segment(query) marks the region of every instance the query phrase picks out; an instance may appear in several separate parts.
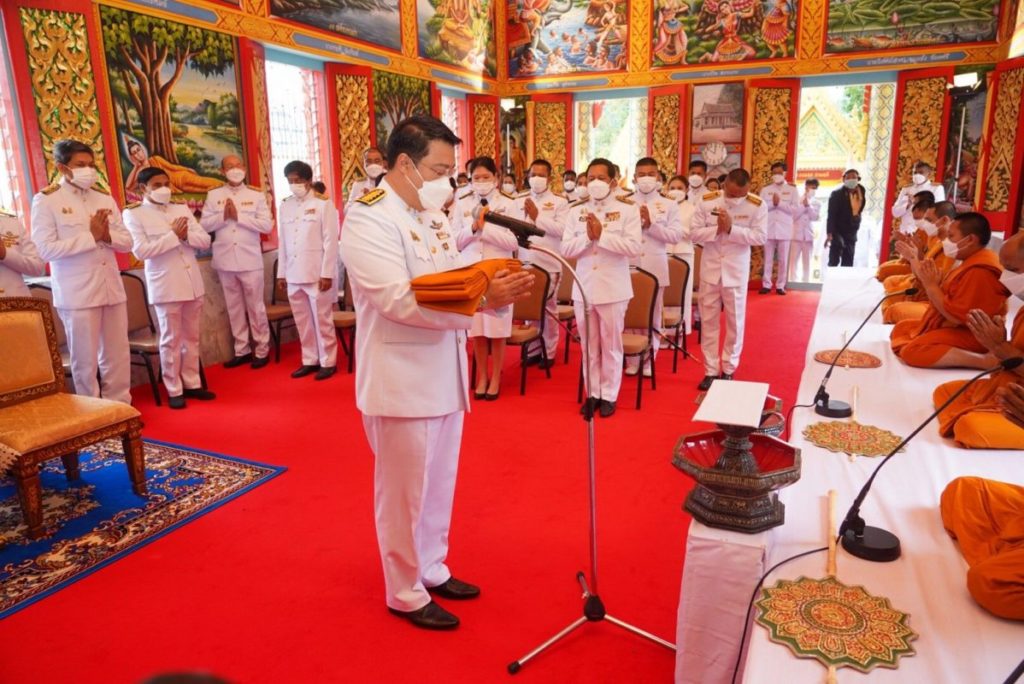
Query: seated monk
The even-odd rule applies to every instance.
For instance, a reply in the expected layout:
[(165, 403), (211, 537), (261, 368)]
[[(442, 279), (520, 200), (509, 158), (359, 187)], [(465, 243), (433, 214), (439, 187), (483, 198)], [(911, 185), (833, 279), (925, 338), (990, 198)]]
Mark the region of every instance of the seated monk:
[[(922, 250), (915, 241), (902, 240), (896, 244), (897, 252), (903, 253), (913, 249), (913, 255), (907, 255), (908, 264), (912, 259), (935, 261), (940, 274), (943, 278), (954, 265), (954, 260), (944, 255), (941, 242), (947, 237), (948, 228), (957, 213), (953, 202), (942, 201), (927, 209), (923, 219), (919, 225), (928, 237), (927, 249)], [(912, 272), (904, 275), (893, 275), (883, 280), (883, 286), (887, 295), (913, 288), (919, 288), (915, 295), (896, 295), (883, 300), (881, 307), (883, 323), (892, 324), (911, 318), (922, 318), (927, 308), (927, 296), (919, 285), (916, 277)]]
[[(1004, 388), (1024, 381), (1024, 365), (1011, 370), (1005, 370), (977, 381), (939, 415), (939, 429), (942, 436), (954, 438), (958, 445), (968, 448), (1006, 449), (1024, 450), (1024, 429), (1005, 415), (1000, 393)], [(972, 311), (968, 314), (967, 327), (986, 351), (978, 354), (963, 350), (958, 352), (960, 365), (981, 369), (991, 367), (1006, 359), (1024, 356), (1024, 308), (1020, 308), (1014, 320), (1009, 341), (1007, 340), (1005, 322), (1001, 316), (991, 317), (980, 311)], [(1018, 297), (1024, 299), (1024, 233), (1019, 233), (1004, 243), (999, 256), (1004, 270), (999, 280)], [(934, 406), (938, 407), (967, 382), (961, 380), (945, 383), (937, 387), (933, 395)]]
[(949, 229), (949, 235), (943, 242), (945, 255), (962, 262), (942, 279), (934, 261), (920, 261), (913, 264), (914, 272), (928, 299), (929, 305), (922, 318), (902, 321), (894, 326), (890, 338), (893, 352), (908, 365), (919, 367), (960, 367), (963, 363), (962, 350), (978, 354), (987, 351), (966, 326), (968, 311), (978, 309), (990, 316), (1005, 314), (1009, 292), (1000, 281), (1001, 268), (998, 257), (992, 250), (986, 249), (991, 237), (991, 230), (987, 219), (979, 213), (969, 212), (957, 216)]
[(967, 587), (970, 594), (981, 607), (998, 617), (1024, 621), (1024, 487), (975, 477), (960, 477), (949, 483), (941, 495), (940, 508), (944, 528), (959, 544), (961, 552), (969, 567), (967, 574)]
[[(922, 251), (927, 248), (928, 236), (920, 225), (928, 208), (935, 205), (935, 198), (933, 193), (929, 191), (923, 191), (913, 195), (911, 214), (913, 218), (905, 217), (901, 222), (900, 230), (894, 238), (897, 245), (903, 241), (913, 241)], [(904, 257), (900, 256), (880, 264), (875, 277), (881, 282), (893, 275), (905, 275), (911, 272), (910, 264)]]

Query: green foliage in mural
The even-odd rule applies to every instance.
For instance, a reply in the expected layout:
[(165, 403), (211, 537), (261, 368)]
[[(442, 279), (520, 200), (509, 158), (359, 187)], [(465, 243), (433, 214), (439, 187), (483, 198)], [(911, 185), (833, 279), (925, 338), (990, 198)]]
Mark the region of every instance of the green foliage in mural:
[(414, 114), (430, 114), (431, 108), (429, 82), (416, 78), (387, 72), (373, 71), (373, 87), (376, 133), (378, 147), (384, 148), (391, 130), (402, 120)]

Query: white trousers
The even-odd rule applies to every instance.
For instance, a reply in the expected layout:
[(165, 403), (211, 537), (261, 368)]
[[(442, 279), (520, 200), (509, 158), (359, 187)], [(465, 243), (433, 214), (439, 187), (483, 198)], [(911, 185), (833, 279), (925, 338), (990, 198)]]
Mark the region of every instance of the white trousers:
[[(98, 397), (130, 404), (131, 371), (126, 303), (78, 309), (57, 309), (65, 329), (71, 358), (71, 369), (76, 393), (80, 395)], [(97, 383), (97, 371), (100, 377)]]
[(231, 330), (234, 341), (234, 356), (242, 356), (250, 353), (250, 330), (255, 346), (254, 354), (258, 358), (266, 358), (269, 353), (270, 334), (264, 299), (264, 270), (253, 270), (240, 272), (218, 271), (224, 293)]
[(617, 401), (622, 379), (623, 349), (622, 337), (627, 301), (593, 305), (589, 312), (590, 317), (589, 326), (585, 324), (585, 313), (582, 301), (574, 301), (575, 314), (583, 351), (587, 349), (588, 341), (590, 354), (588, 359), (589, 375), (595, 387), (587, 383), (587, 373), (584, 374), (584, 385), (588, 396), (613, 402)]
[[(556, 358), (560, 334), (560, 327), (558, 319), (558, 309), (557, 294), (561, 276), (560, 272), (550, 274), (549, 296), (545, 304), (545, 310), (547, 318), (544, 322), (545, 327), (543, 337), (548, 361)], [(529, 325), (540, 326), (539, 321), (526, 321)]]
[[(703, 281), (700, 285), (699, 302), (702, 330), (702, 347), (706, 375), (716, 376), (722, 373), (733, 374), (738, 366), (743, 346), (744, 336), (747, 287), (723, 287), (720, 283), (712, 284)], [(723, 349), (719, 351), (721, 316), (724, 308), (726, 330)]]
[[(656, 297), (653, 317), (655, 332), (652, 342), (653, 353), (656, 355), (660, 348), (661, 340), (660, 336), (664, 331), (664, 293), (667, 287), (660, 287)], [(636, 368), (639, 364), (639, 357), (630, 357), (627, 363), (630, 368)], [(643, 329), (630, 329), (626, 332), (642, 335), (646, 335), (647, 331)], [(651, 368), (651, 359), (647, 359), (645, 363), (646, 368)]]
[(201, 387), (199, 368), (200, 355), (199, 350), (200, 326), (203, 300), (199, 298), (191, 301), (155, 304), (160, 330), (159, 348), (162, 379), (169, 396), (177, 396), (182, 394), (184, 389), (196, 389)]
[(790, 240), (767, 239), (764, 246), (764, 261), (762, 281), (762, 287), (772, 289), (772, 280), (773, 264), (776, 258), (778, 259), (778, 277), (774, 287), (784, 290), (787, 284), (789, 250)]
[(432, 600), (426, 588), (443, 584), (452, 576), (446, 564), (448, 541), (464, 414), (459, 411), (444, 416), (429, 418), (407, 418), (363, 416), (364, 429), (375, 458), (374, 492), (376, 529), (385, 578), (386, 602), (389, 607), (403, 611), (417, 611)]
[[(797, 240), (792, 241), (791, 264), (791, 278), (799, 282), (811, 282), (810, 262), (814, 247), (813, 241)], [(798, 268), (802, 266), (802, 271), (801, 276), (797, 278)]]
[(332, 307), (336, 300), (337, 292), (333, 287), (321, 293), (317, 283), (303, 284), (294, 284), (288, 283), (288, 296), (301, 344), (303, 365), (319, 365), (323, 367), (332, 367), (336, 366), (337, 347), (338, 343), (332, 317)]

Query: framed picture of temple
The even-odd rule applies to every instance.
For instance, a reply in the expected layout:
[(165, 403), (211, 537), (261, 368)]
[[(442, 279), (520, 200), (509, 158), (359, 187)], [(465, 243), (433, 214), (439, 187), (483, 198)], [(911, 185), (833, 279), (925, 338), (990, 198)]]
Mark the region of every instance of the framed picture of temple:
[(1000, 0), (923, 1), (903, 0), (829, 0), (825, 47), (825, 53), (887, 50), (938, 45), (995, 41), (997, 37)]
[(271, 15), (331, 32), (345, 37), (360, 40), (381, 47), (397, 51), (401, 50), (401, 28), (399, 0), (269, 0)]
[(417, 28), (419, 55), (424, 58), (463, 68), (475, 73), (495, 77), (497, 71), (494, 3), (498, 0), (417, 0), (418, 23)]
[(743, 83), (693, 85), (690, 143), (690, 160), (702, 160), (707, 163), (709, 177), (722, 175), (741, 165), (742, 156), (744, 103), (745, 92)]
[(510, 0), (508, 6), (508, 23), (506, 35), (509, 57), (509, 77), (519, 78), (577, 73), (621, 71), (626, 69), (628, 57), (628, 0)]

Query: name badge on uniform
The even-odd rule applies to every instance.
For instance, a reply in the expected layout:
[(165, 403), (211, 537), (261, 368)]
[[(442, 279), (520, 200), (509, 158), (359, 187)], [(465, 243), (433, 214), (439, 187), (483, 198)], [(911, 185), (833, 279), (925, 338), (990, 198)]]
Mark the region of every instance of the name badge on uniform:
[(620, 219), (620, 212), (609, 212), (605, 214), (605, 219), (608, 221), (615, 221)]
[(746, 222), (750, 220), (750, 215), (742, 214), (736, 214), (732, 217), (734, 221), (742, 222)]
[(449, 233), (445, 232), (438, 232), (436, 235), (439, 240), (445, 240), (451, 237)]
[(316, 213), (316, 208), (310, 208), (305, 210), (304, 214), (307, 215), (315, 215)]
[(251, 201), (243, 201), (242, 203), (241, 201), (241, 206), (253, 206), (255, 202)]
[(659, 202), (655, 202), (654, 205), (658, 213), (660, 213), (664, 211), (663, 205)]

